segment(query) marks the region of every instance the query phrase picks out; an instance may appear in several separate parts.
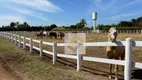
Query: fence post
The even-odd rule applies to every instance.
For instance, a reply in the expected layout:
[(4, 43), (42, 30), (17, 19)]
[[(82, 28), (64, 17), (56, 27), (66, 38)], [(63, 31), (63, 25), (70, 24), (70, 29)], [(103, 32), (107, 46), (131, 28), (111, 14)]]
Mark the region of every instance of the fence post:
[(11, 33), (9, 31), (9, 41), (11, 41)]
[(80, 71), (81, 69), (81, 60), (80, 47), (81, 43), (79, 41), (77, 44), (77, 71)]
[(11, 33), (9, 31), (9, 40), (11, 43)]
[(7, 37), (7, 40), (9, 40), (9, 36), (7, 31), (6, 33)]
[(11, 42), (13, 42), (13, 31), (11, 34)]
[(5, 32), (5, 39), (9, 40), (8, 39), (8, 34), (9, 33)]
[(10, 42), (12, 42), (12, 33), (10, 33)]
[(53, 42), (53, 48), (52, 46), (53, 56), (53, 64), (57, 63), (56, 62), (57, 55), (56, 50), (57, 43)]
[(23, 36), (23, 49), (25, 49), (26, 43), (25, 36)]
[(7, 31), (7, 40), (9, 40), (9, 33)]
[(4, 31), (3, 33), (3, 37), (5, 40), (6, 35)]
[(20, 47), (21, 43), (21, 36), (19, 35), (18, 34), (19, 44), (18, 46)]
[(17, 33), (15, 33), (15, 46), (17, 43)]
[(4, 32), (3, 35), (4, 39), (6, 39), (6, 32)]
[(33, 46), (32, 39), (31, 37), (30, 39), (30, 52), (32, 53)]
[(10, 40), (10, 36), (8, 32), (8, 40)]
[(39, 44), (40, 52), (40, 56), (42, 59), (43, 54), (42, 43), (41, 39)]
[(126, 40), (125, 53), (125, 67), (124, 74), (125, 80), (131, 80), (131, 74), (132, 60), (132, 39), (131, 38), (127, 38)]

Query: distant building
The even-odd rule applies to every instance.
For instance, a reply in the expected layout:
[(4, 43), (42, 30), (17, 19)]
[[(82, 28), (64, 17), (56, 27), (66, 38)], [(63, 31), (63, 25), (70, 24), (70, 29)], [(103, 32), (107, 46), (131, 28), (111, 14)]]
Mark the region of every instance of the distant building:
[(65, 28), (61, 26), (56, 26), (58, 27), (53, 28), (52, 31), (61, 31), (65, 30)]

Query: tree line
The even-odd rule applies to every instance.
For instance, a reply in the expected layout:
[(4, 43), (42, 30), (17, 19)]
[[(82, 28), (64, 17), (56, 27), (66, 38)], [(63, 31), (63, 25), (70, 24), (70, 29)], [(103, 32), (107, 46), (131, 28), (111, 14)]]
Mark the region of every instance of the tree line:
[(107, 30), (111, 27), (117, 27), (117, 29), (122, 30), (126, 30), (124, 29), (131, 30), (138, 29), (142, 29), (142, 17), (139, 17), (135, 19), (131, 19), (130, 21), (121, 21), (117, 24), (106, 25), (100, 24), (98, 25), (97, 29), (102, 30)]
[[(57, 25), (55, 24), (53, 24), (45, 26), (31, 26), (26, 22), (22, 23), (16, 22), (11, 22), (8, 26), (4, 26), (0, 27), (0, 31), (37, 31), (44, 30), (49, 31), (54, 30), (52, 29), (57, 27)], [(60, 26), (64, 28), (63, 29), (66, 31), (67, 30), (91, 30), (91, 28), (87, 27), (85, 27), (87, 24), (85, 19), (81, 19), (79, 22), (74, 25), (66, 26)]]
[(45, 30), (49, 31), (56, 27), (58, 27), (54, 24), (53, 24), (46, 26), (31, 26), (26, 22), (25, 22), (21, 24), (18, 22), (11, 22), (10, 25), (6, 26), (4, 26), (0, 27), (0, 31), (36, 31)]
[[(22, 23), (16, 22), (11, 22), (8, 26), (4, 26), (0, 27), (0, 31), (38, 31), (43, 30), (50, 31), (57, 27), (59, 27), (55, 24), (48, 25), (42, 26), (31, 26), (26, 22)], [(113, 24), (109, 25), (99, 24), (97, 27), (97, 29), (102, 30), (107, 30), (111, 27), (117, 27), (117, 29), (122, 30), (131, 30), (142, 29), (142, 17), (140, 17), (136, 19), (132, 19), (129, 21), (121, 21), (117, 24)], [(80, 21), (73, 25), (67, 26), (62, 26), (61, 25), (62, 29), (54, 29), (57, 30), (67, 31), (74, 30), (74, 31), (81, 30), (93, 30), (93, 27), (86, 27), (87, 23), (85, 19), (84, 18), (80, 20)]]

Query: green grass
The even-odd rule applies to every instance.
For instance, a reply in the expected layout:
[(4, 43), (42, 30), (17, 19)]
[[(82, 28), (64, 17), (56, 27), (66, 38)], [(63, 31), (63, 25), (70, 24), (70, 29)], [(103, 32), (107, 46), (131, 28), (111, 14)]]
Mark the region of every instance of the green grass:
[(26, 77), (30, 80), (82, 80), (84, 79), (79, 76), (77, 76), (77, 73), (73, 74), (75, 73), (69, 70), (62, 69), (53, 67), (53, 66), (48, 64), (44, 61), (41, 60), (40, 57), (39, 57), (35, 55), (33, 56), (34, 55), (29, 55), (30, 53), (25, 50), (22, 49), (17, 47), (12, 43), (7, 41), (8, 40), (4, 40), (0, 38), (0, 57), (4, 59), (8, 62), (9, 66), (11, 66), (14, 72), (15, 70), (19, 72), (21, 73), (19, 74), (23, 74), (27, 76)]

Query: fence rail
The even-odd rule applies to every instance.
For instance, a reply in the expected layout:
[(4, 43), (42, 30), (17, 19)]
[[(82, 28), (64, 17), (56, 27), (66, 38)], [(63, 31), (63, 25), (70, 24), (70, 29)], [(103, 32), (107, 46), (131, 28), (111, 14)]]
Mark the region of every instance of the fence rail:
[[(8, 40), (16, 44), (20, 47), (22, 43), (23, 45), (23, 48), (25, 48), (24, 46), (28, 46), (30, 48), (30, 52), (32, 52), (34, 49), (40, 52), (40, 56), (42, 59), (43, 53), (48, 54), (53, 56), (53, 64), (57, 63), (56, 62), (57, 57), (61, 57), (75, 59), (77, 60), (77, 71), (80, 71), (81, 69), (81, 61), (83, 60), (87, 61), (91, 61), (105, 63), (112, 64), (123, 65), (125, 67), (124, 70), (124, 79), (126, 80), (130, 80), (131, 78), (131, 68), (133, 67), (138, 68), (142, 68), (142, 63), (137, 62), (133, 62), (132, 59), (132, 46), (137, 46), (142, 47), (142, 41), (134, 41), (130, 38), (126, 38), (126, 41), (119, 41), (115, 43), (107, 42), (94, 42), (80, 43), (80, 42), (76, 44), (77, 48), (77, 52), (76, 55), (70, 55), (57, 53), (56, 50), (57, 46), (66, 46), (69, 44), (63, 43), (58, 43), (52, 42), (54, 43), (42, 41), (30, 38), (23, 36), (22, 36), (8, 32), (0, 32), (0, 36), (3, 38)], [(125, 60), (116, 60), (100, 58), (85, 56), (81, 55), (80, 52), (80, 47), (78, 46), (125, 46)], [(42, 46), (43, 44), (45, 45), (52, 46), (52, 52), (45, 50), (44, 50)], [(35, 42), (39, 44), (39, 47), (34, 46), (33, 43), (34, 42)], [(27, 39), (29, 42), (29, 44), (27, 43), (26, 42)], [(24, 40), (21, 40), (22, 39)]]

